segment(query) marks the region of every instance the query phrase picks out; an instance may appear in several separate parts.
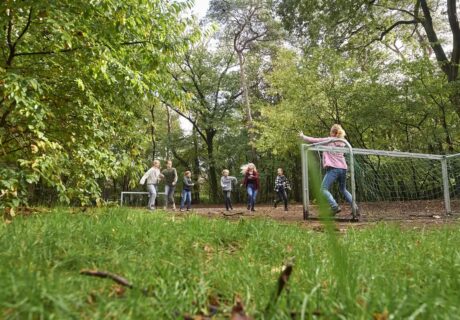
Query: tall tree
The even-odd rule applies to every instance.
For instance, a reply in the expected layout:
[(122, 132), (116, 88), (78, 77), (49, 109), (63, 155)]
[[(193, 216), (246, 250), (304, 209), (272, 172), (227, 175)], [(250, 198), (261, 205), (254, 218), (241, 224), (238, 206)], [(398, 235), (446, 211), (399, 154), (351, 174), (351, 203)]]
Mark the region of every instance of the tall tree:
[(177, 71), (172, 74), (179, 88), (190, 98), (187, 108), (188, 113), (168, 102), (170, 108), (192, 123), (194, 129), (205, 143), (207, 156), (208, 175), (212, 200), (216, 201), (218, 197), (217, 167), (215, 151), (215, 138), (219, 131), (227, 129), (226, 124), (237, 106), (237, 99), (241, 96), (242, 92), (239, 87), (235, 72), (231, 70), (235, 64), (233, 52), (213, 52), (207, 49), (209, 43), (203, 42), (185, 55), (183, 64), (178, 65)]
[[(383, 42), (395, 37), (407, 44), (410, 39), (413, 45), (417, 45), (419, 54), (433, 53), (439, 67), (445, 75), (451, 91), (450, 100), (458, 116), (460, 116), (460, 88), (457, 83), (460, 59), (460, 28), (458, 19), (457, 0), (440, 1), (414, 0), (371, 0), (340, 0), (336, 1), (290, 0), (279, 0), (278, 5), (278, 11), (283, 18), (285, 26), (307, 40), (310, 45), (324, 45), (328, 43), (343, 50), (368, 48), (371, 44)], [(446, 51), (451, 46), (452, 48), (450, 55)], [(398, 30), (399, 36), (394, 33)], [(428, 46), (431, 50), (427, 51)], [(416, 52), (413, 57), (417, 56)]]
[(220, 23), (224, 32), (224, 41), (231, 44), (233, 49), (237, 56), (239, 68), (240, 83), (243, 94), (243, 102), (245, 111), (247, 128), (249, 136), (249, 141), (252, 153), (252, 160), (256, 162), (256, 140), (253, 116), (249, 94), (249, 86), (247, 76), (245, 55), (252, 49), (253, 49), (261, 42), (265, 42), (272, 41), (278, 38), (279, 29), (276, 21), (273, 16), (273, 12), (271, 9), (272, 1), (262, 0), (211, 0), (208, 16), (214, 19)]

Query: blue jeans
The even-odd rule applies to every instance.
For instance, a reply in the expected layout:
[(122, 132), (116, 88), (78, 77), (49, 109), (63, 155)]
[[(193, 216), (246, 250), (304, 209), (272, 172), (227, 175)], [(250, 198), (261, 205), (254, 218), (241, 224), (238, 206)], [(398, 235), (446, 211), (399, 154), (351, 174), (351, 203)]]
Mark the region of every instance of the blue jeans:
[(325, 195), (327, 200), (331, 207), (335, 208), (339, 206), (332, 195), (329, 190), (333, 183), (338, 180), (339, 184), (339, 188), (340, 192), (344, 195), (346, 201), (351, 204), (352, 202), (352, 196), (346, 188), (346, 176), (347, 170), (338, 168), (328, 168), (322, 182), (321, 189), (322, 193)]
[(169, 206), (168, 205), (168, 203), (172, 204), (174, 206), (175, 203), (174, 198), (175, 184), (174, 186), (170, 185), (165, 185), (165, 199), (166, 197), (165, 203), (165, 207)]
[(187, 209), (190, 209), (191, 203), (191, 190), (182, 190), (181, 201), (180, 208), (183, 209), (185, 205), (187, 205)]
[(148, 208), (150, 209), (154, 209), (155, 207), (155, 202), (157, 194), (156, 185), (150, 184), (148, 184), (147, 187), (149, 194)]
[(223, 193), (225, 202), (226, 210), (233, 209), (231, 201), (231, 190), (224, 190)]
[(258, 191), (253, 185), (249, 185), (247, 186), (248, 202), (248, 208), (250, 209), (254, 209), (254, 206), (256, 201), (257, 191)]

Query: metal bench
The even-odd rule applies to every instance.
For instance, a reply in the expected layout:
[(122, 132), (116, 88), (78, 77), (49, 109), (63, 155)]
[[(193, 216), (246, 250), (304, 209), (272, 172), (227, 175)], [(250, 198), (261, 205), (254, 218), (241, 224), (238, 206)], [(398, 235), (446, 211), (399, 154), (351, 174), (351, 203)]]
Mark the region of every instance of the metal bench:
[[(124, 195), (131, 194), (149, 195), (149, 192), (145, 192), (129, 191), (122, 191), (121, 194), (120, 203), (121, 207), (123, 205)], [(157, 196), (163, 195), (161, 196), (163, 196), (165, 201), (166, 201), (166, 193), (164, 192), (157, 192)]]

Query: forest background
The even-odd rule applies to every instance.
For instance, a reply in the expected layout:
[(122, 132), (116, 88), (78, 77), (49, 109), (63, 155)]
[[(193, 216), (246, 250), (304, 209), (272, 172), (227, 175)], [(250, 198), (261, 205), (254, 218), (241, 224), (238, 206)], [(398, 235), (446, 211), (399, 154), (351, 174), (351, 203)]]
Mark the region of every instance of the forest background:
[[(260, 200), (264, 202), (273, 198), (273, 183), (278, 166), (284, 169), (293, 186), (292, 200), (300, 200), (301, 175), (298, 131), (315, 136), (327, 136), (332, 123), (342, 124), (353, 147), (439, 154), (459, 153), (460, 89), (458, 79), (460, 52), (460, 31), (456, 1), (392, 0), (325, 0), (211, 0), (207, 14), (201, 21), (191, 15), (193, 1), (127, 0), (114, 2), (107, 0), (19, 1), (7, 0), (0, 3), (0, 209), (13, 213), (17, 206), (66, 204), (75, 205), (98, 205), (117, 200), (121, 191), (142, 189), (138, 181), (153, 159), (172, 159), (180, 174), (187, 169), (204, 183), (196, 184), (193, 195), (194, 202), (220, 202), (219, 182), (221, 169), (226, 168), (239, 178), (241, 164), (255, 162), (261, 174)], [(187, 121), (192, 129), (184, 130), (179, 121)], [(236, 196), (240, 201), (245, 194), (237, 189)]]

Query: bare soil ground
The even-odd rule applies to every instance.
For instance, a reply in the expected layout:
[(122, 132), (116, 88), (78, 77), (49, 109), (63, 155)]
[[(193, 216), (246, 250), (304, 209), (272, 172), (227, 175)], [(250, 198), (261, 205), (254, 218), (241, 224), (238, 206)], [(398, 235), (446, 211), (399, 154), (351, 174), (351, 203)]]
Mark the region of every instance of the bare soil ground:
[[(352, 221), (352, 215), (350, 206), (343, 204), (342, 211), (336, 215), (334, 219), (339, 229), (372, 225), (379, 221), (391, 221), (406, 226), (420, 227), (425, 225), (436, 226), (460, 222), (460, 201), (456, 200), (451, 203), (452, 211), (452, 215), (446, 215), (443, 201), (434, 200), (424, 201), (389, 202), (367, 203), (360, 203), (360, 216), (359, 221)], [(198, 214), (212, 218), (219, 218), (231, 220), (262, 218), (269, 218), (280, 222), (289, 223), (295, 223), (310, 228), (317, 229), (321, 229), (322, 224), (318, 216), (318, 207), (313, 205), (309, 207), (309, 215), (307, 220), (303, 220), (303, 206), (300, 204), (294, 204), (289, 206), (287, 213), (282, 206), (277, 208), (266, 205), (257, 205), (255, 212), (247, 211), (246, 206), (238, 205), (234, 206), (234, 211), (226, 211), (223, 205), (219, 206), (213, 205), (198, 205), (194, 206), (192, 211)]]

